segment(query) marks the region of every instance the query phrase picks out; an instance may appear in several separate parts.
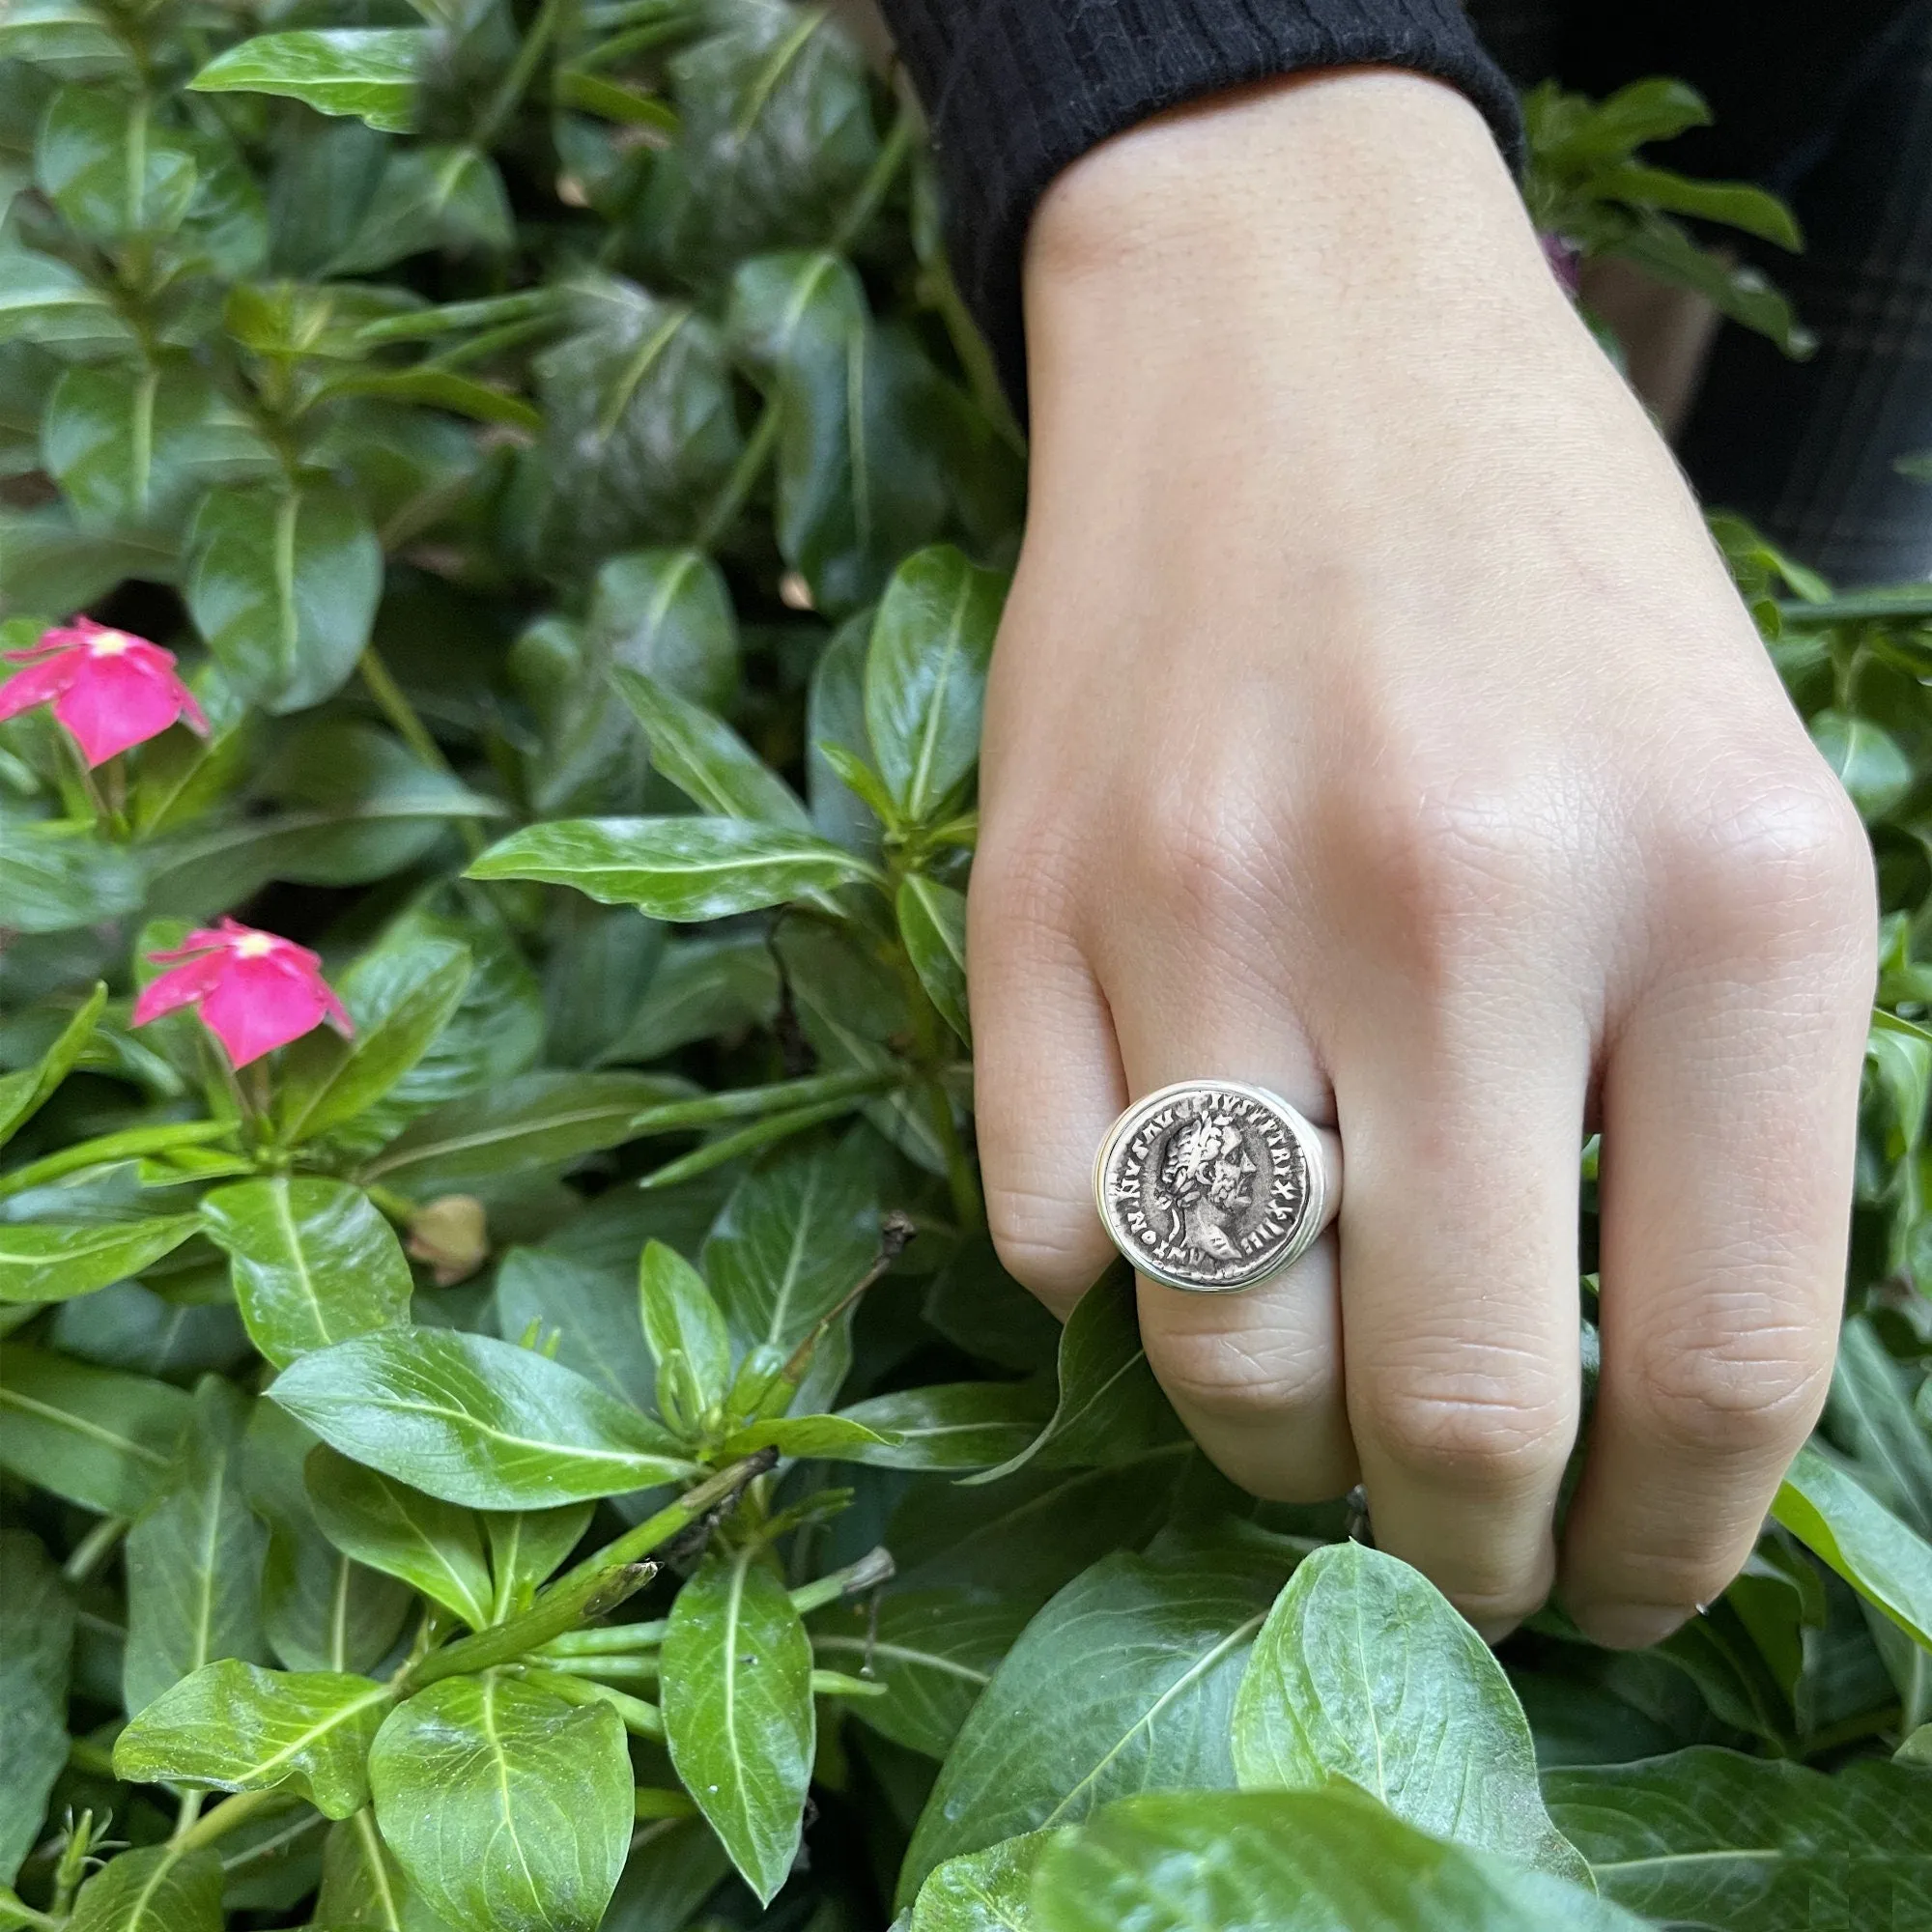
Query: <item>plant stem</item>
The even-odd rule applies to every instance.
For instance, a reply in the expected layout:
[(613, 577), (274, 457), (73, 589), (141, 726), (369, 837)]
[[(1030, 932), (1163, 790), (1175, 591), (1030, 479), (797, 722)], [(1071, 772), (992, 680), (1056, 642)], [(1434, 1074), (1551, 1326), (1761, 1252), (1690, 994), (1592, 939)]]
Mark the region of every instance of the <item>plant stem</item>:
[(656, 1741), (665, 1739), (664, 1719), (658, 1707), (607, 1685), (540, 1668), (526, 1668), (523, 1672), (524, 1681), (577, 1705), (607, 1703), (616, 1710), (629, 1733)]
[(660, 1662), (655, 1654), (613, 1655), (601, 1657), (564, 1658), (547, 1652), (540, 1655), (543, 1667), (557, 1674), (615, 1683), (656, 1683), (660, 1675)]
[(827, 245), (835, 253), (843, 254), (861, 235), (877, 211), (911, 152), (915, 130), (913, 114), (902, 104), (869, 172), (833, 232)]
[(71, 1585), (84, 1584), (95, 1575), (129, 1527), (130, 1518), (110, 1515), (95, 1524), (71, 1553), (62, 1568), (62, 1578)]
[(539, 1656), (547, 1660), (573, 1660), (640, 1653), (662, 1643), (668, 1631), (668, 1620), (662, 1620), (580, 1629), (565, 1633), (543, 1646)]
[(201, 1812), (206, 1793), (198, 1789), (191, 1789), (183, 1793), (179, 1802), (176, 1826), (173, 1835), (174, 1839), (181, 1839), (192, 1829)]
[[(363, 682), (384, 718), (424, 764), (452, 779), (457, 777), (445, 754), (384, 663), (373, 643), (365, 648), (357, 664)], [(479, 828), (469, 818), (457, 820), (457, 832), (472, 858), (482, 851), (486, 841)]]
[(189, 1824), (188, 1828), (170, 1840), (171, 1847), (182, 1853), (197, 1850), (214, 1842), (241, 1825), (265, 1806), (286, 1795), (273, 1789), (236, 1793)]
[(740, 513), (776, 445), (780, 424), (777, 399), (768, 398), (734, 468), (699, 526), (693, 539), (694, 547), (706, 552), (715, 546)]
[(553, 1588), (520, 1616), (430, 1653), (400, 1679), (401, 1694), (407, 1695), (452, 1675), (474, 1672), (512, 1662), (588, 1618), (604, 1613), (644, 1586), (656, 1573), (656, 1566), (644, 1561), (610, 1567), (576, 1588)]
[(801, 1615), (806, 1615), (839, 1599), (884, 1583), (895, 1575), (895, 1566), (890, 1552), (882, 1546), (844, 1568), (789, 1592), (792, 1604)]

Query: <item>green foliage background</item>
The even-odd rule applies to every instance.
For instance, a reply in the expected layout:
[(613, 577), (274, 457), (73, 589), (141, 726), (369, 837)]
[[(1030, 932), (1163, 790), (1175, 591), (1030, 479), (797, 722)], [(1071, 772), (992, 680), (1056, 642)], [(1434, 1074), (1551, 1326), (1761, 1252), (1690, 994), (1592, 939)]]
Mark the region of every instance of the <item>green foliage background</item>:
[[(181, 649), (213, 734), (167, 733), (90, 780), (44, 713), (0, 729), (0, 1927), (211, 1932), (222, 1922), (440, 1932), (668, 1932), (703, 1926), (980, 1928), (1932, 1926), (1932, 1221), (1925, 1212), (1932, 592), (1840, 598), (1733, 522), (1715, 526), (1796, 698), (1872, 825), (1888, 907), (1842, 1356), (1831, 1409), (1739, 1583), (1656, 1651), (1604, 1654), (1548, 1610), (1494, 1658), (1419, 1576), (1350, 1539), (1348, 1510), (1257, 1506), (1192, 1451), (1146, 1368), (1124, 1282), (1103, 1280), (1060, 1333), (992, 1259), (975, 1178), (962, 937), (980, 693), (1021, 511), (1024, 453), (943, 260), (917, 124), (824, 17), (769, 0), (372, 0), (235, 13), (192, 0), (15, 0), (0, 19), (0, 589), (10, 648), (79, 607)], [(1797, 354), (1805, 341), (1778, 296), (1703, 250), (1680, 216), (1798, 242), (1783, 211), (1751, 189), (1685, 181), (1635, 157), (1702, 113), (1687, 90), (1653, 81), (1601, 105), (1536, 96), (1530, 203), (1545, 230), (1693, 285)], [(226, 910), (318, 946), (357, 1022), (233, 1077), (190, 1014), (129, 1031), (144, 956)]]

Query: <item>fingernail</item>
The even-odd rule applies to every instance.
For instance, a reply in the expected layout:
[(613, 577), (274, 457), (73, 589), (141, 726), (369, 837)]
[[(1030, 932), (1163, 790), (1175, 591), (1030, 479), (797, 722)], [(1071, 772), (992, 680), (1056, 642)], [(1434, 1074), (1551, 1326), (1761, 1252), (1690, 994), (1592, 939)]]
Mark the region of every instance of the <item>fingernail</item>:
[(1599, 1604), (1580, 1614), (1573, 1610), (1573, 1616), (1585, 1634), (1600, 1644), (1612, 1649), (1642, 1649), (1662, 1641), (1682, 1626), (1695, 1613), (1692, 1606), (1628, 1604)]

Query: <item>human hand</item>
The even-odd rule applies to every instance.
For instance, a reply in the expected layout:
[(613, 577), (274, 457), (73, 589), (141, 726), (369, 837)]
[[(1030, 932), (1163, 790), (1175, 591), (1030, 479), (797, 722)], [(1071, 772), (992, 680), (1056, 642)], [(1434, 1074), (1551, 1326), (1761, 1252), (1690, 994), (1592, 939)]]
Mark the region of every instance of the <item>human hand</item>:
[[(970, 927), (980, 1142), (992, 1226), (1008, 1267), (1064, 1313), (1111, 1257), (1089, 1190), (1094, 1150), (1127, 1097), (1189, 1076), (1254, 1081), (1341, 1132), (1348, 1173), (1339, 1227), (1290, 1270), (1243, 1295), (1192, 1295), (1143, 1282), (1139, 1308), (1151, 1364), (1207, 1453), (1258, 1494), (1308, 1501), (1365, 1482), (1378, 1544), (1422, 1568), (1490, 1635), (1559, 1589), (1583, 1630), (1612, 1646), (1656, 1641), (1730, 1580), (1823, 1400), (1835, 1340), (1875, 931), (1869, 853), (1853, 810), (1805, 738), (1662, 444), (1556, 288), (1484, 124), (1460, 97), (1422, 77), (1361, 70), (1279, 82), (1164, 118), (1095, 150), (1058, 181), (1037, 214), (1025, 268), (1034, 458), (1026, 544), (992, 666)], [(1602, 1124), (1602, 1375), (1584, 1472), (1557, 1561), (1551, 1520), (1578, 1415), (1577, 1153), (1586, 1122)]]

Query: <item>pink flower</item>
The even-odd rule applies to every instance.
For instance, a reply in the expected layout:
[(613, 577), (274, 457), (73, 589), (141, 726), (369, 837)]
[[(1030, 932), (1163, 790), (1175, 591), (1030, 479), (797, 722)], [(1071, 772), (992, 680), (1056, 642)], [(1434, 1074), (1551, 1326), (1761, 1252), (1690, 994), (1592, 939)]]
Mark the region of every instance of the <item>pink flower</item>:
[(8, 661), (28, 666), (0, 687), (0, 722), (51, 700), (55, 718), (76, 741), (90, 767), (96, 767), (133, 745), (152, 738), (181, 719), (206, 737), (208, 724), (194, 697), (174, 671), (175, 656), (156, 643), (80, 616), (70, 626), (47, 629), (34, 647), (3, 654)]
[(283, 938), (223, 918), (216, 928), (192, 930), (181, 947), (148, 955), (154, 963), (177, 962), (140, 992), (131, 1022), (141, 1026), (185, 1006), (199, 1004), (200, 1015), (238, 1069), (327, 1021), (347, 1038), (354, 1031), (340, 1000), (322, 979), (319, 955)]

